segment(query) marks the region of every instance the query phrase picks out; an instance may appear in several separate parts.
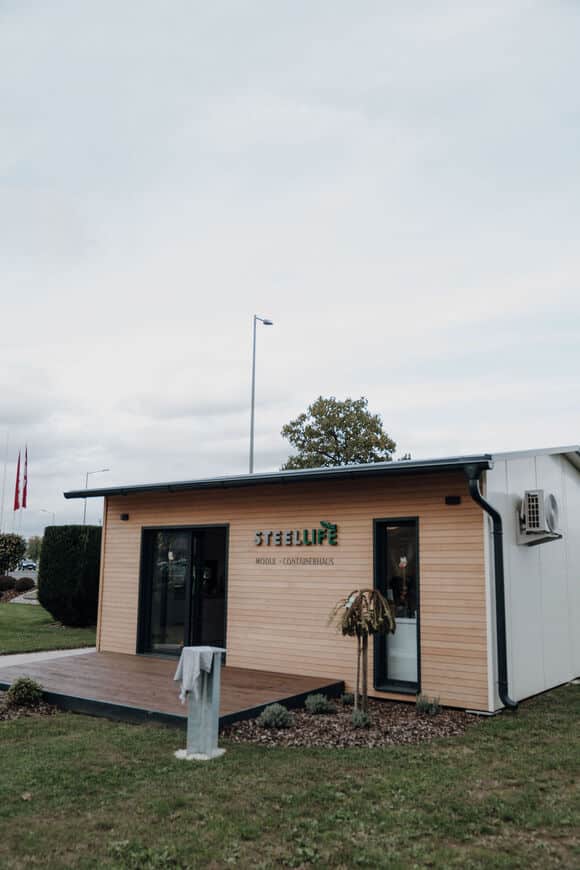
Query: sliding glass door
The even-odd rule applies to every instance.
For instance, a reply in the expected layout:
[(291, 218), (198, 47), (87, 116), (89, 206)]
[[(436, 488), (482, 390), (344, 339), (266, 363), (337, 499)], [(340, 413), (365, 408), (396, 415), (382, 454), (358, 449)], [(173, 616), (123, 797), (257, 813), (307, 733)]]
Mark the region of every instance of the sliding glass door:
[(188, 584), (191, 571), (191, 542), (189, 533), (177, 531), (159, 531), (154, 534), (152, 541), (150, 651), (160, 653), (177, 654), (183, 645), (187, 613)]
[(197, 529), (193, 536), (193, 554), (191, 598), (191, 620), (190, 633), (193, 644), (225, 646), (226, 570), (226, 530), (222, 528), (207, 528), (200, 534)]
[(375, 687), (394, 690), (417, 690), (419, 683), (419, 583), (418, 522), (414, 519), (384, 520), (375, 522), (375, 583), (388, 600), (395, 616), (396, 634), (378, 637), (375, 642)]
[(139, 634), (139, 651), (162, 655), (178, 655), (184, 645), (225, 645), (226, 585), (226, 527), (205, 527), (184, 529), (152, 529), (144, 531), (141, 573), (141, 600)]

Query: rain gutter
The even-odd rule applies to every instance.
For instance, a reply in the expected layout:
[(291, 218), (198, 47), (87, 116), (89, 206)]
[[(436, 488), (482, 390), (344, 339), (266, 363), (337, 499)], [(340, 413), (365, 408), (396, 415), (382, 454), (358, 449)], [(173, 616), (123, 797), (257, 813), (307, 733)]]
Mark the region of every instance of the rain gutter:
[(507, 656), (507, 644), (504, 567), (503, 548), (503, 525), (501, 515), (489, 502), (484, 499), (481, 493), (479, 484), (482, 468), (474, 464), (466, 464), (465, 469), (470, 495), (475, 502), (491, 517), (493, 526), (493, 546), (496, 616), (496, 632), (498, 675), (498, 693), (501, 701), (506, 708), (513, 710), (517, 709), (517, 702), (513, 701), (509, 695)]

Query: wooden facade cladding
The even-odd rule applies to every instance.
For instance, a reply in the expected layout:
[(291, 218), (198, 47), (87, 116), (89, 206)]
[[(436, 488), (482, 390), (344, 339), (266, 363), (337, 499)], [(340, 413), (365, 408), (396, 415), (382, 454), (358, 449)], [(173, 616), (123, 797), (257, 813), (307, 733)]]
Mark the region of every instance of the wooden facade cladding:
[[(106, 501), (98, 645), (101, 651), (136, 653), (142, 527), (227, 524), (229, 528), (227, 623), (228, 666), (343, 679), (351, 686), (355, 663), (355, 644), (326, 623), (336, 602), (356, 588), (373, 586), (373, 519), (417, 518), (419, 522), (421, 690), (430, 696), (439, 696), (443, 704), (487, 711), (488, 707), (487, 636), (483, 511), (469, 498), (465, 479), (461, 471), (395, 477), (208, 490), (174, 493), (151, 493), (109, 497)], [(338, 546), (307, 547), (255, 547), (254, 530), (317, 528), (322, 519), (338, 524)], [(292, 555), (334, 558), (334, 567), (292, 566), (256, 564), (256, 557)], [(445, 495), (462, 495), (461, 505), (446, 506)], [(129, 521), (119, 520), (122, 513), (129, 513)], [(390, 697), (381, 692), (372, 692), (378, 697)]]

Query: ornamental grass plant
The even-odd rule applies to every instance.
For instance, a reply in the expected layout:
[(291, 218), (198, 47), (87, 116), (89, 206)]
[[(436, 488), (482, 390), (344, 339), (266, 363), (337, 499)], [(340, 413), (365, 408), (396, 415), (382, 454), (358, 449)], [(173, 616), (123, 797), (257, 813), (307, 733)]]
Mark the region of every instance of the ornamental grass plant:
[(310, 694), (306, 699), (304, 706), (308, 712), (314, 715), (327, 715), (334, 714), (338, 711), (336, 705), (325, 695), (321, 693)]

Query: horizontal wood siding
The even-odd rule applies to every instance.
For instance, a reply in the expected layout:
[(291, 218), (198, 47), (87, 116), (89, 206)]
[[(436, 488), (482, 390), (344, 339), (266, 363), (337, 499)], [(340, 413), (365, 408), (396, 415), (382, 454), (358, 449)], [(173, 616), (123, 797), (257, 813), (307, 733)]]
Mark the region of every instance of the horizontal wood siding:
[[(106, 541), (101, 594), (100, 650), (133, 654), (136, 649), (141, 531), (146, 526), (229, 524), (229, 545), (227, 631), (228, 665), (341, 679), (352, 684), (355, 646), (352, 640), (343, 638), (326, 622), (335, 603), (354, 589), (373, 584), (373, 519), (419, 517), (421, 624), (421, 668), (423, 693), (439, 696), (444, 704), (486, 710), (488, 701), (483, 526), (483, 513), (469, 497), (462, 473), (440, 474), (398, 478), (268, 486), (169, 494), (148, 494), (109, 498), (106, 516)], [(317, 528), (321, 519), (338, 523), (340, 543), (335, 547), (255, 547), (254, 529)], [(335, 567), (295, 567), (256, 565), (256, 556), (274, 556), (278, 559), (288, 555), (335, 558)], [(445, 506), (444, 496), (463, 495), (461, 506)], [(129, 522), (118, 519), (121, 513), (129, 513)]]

